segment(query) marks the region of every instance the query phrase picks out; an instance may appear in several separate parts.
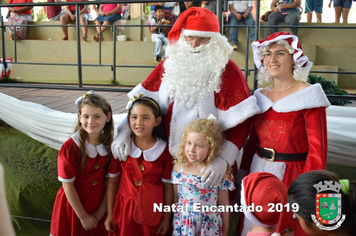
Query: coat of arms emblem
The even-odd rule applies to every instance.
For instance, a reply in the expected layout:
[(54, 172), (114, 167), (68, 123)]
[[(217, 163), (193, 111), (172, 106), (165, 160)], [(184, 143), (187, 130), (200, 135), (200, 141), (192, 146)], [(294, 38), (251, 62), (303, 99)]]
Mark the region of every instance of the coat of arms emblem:
[(341, 200), (342, 202), (340, 190), (343, 185), (335, 181), (321, 181), (317, 184), (314, 184), (313, 187), (317, 189), (316, 198), (316, 215), (312, 214), (311, 217), (315, 224), (320, 228), (324, 230), (334, 230), (340, 227), (343, 222), (344, 222), (346, 215), (342, 214), (341, 209)]

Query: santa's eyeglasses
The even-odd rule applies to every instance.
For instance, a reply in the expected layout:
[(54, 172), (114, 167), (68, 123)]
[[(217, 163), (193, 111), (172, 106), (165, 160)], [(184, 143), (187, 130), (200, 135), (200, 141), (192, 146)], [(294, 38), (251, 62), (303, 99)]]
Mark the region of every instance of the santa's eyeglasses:
[(210, 37), (206, 37), (192, 36), (185, 36), (186, 41), (188, 41), (190, 43), (194, 42), (194, 41), (200, 45), (201, 44), (208, 44), (210, 41)]

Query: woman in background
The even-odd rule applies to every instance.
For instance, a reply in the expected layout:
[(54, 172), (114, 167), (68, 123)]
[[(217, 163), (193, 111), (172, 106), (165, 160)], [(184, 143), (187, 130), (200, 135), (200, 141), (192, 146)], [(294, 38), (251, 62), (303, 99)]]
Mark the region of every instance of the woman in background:
[[(30, 20), (31, 22), (32, 16), (31, 18), (32, 13), (31, 9), (34, 7), (30, 6), (26, 6), (22, 7), (15, 6), (17, 7), (8, 7), (8, 9), (10, 13), (10, 15), (8, 19), (7, 25), (20, 25), (18, 26), (10, 26), (8, 27), (10, 35), (10, 39), (13, 40), (16, 38), (16, 40), (23, 39), (27, 39), (27, 29), (26, 25), (27, 25)], [(33, 3), (33, 1), (31, 0), (8, 0), (7, 4)]]

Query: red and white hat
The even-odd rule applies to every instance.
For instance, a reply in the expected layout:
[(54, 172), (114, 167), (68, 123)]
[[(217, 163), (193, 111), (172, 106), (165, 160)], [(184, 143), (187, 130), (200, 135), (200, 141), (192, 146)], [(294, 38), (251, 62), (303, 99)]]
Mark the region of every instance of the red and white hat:
[(215, 14), (211, 11), (205, 8), (197, 7), (191, 7), (183, 12), (178, 18), (174, 24), (168, 36), (169, 42), (172, 43), (177, 42), (183, 29), (185, 35), (197, 36), (204, 37), (215, 37), (220, 35), (220, 29), (219, 22)]
[[(278, 224), (276, 232), (271, 235), (274, 236), (281, 236), (281, 232), (290, 226), (291, 222), (292, 214), (291, 212), (287, 212), (285, 206), (287, 202), (288, 194), (288, 189), (275, 175), (265, 172), (256, 172), (246, 176), (242, 181), (241, 188), (241, 205), (245, 205), (246, 207), (254, 205), (254, 212), (247, 210), (244, 213), (247, 219), (251, 221), (254, 225), (269, 227)], [(263, 211), (259, 211), (256, 206), (261, 206)], [(270, 212), (267, 210), (272, 209)]]
[(276, 32), (266, 38), (266, 40), (259, 40), (253, 43), (252, 42), (252, 46), (254, 57), (254, 61), (256, 65), (256, 66), (259, 70), (264, 66), (263, 63), (263, 59), (260, 58), (258, 54), (260, 46), (261, 47), (267, 46), (280, 40), (286, 40), (291, 47), (295, 50), (293, 54), (293, 58), (295, 62), (300, 64), (302, 68), (303, 69), (308, 70), (312, 67), (313, 63), (309, 61), (308, 62), (308, 57), (303, 54), (302, 46), (301, 45), (298, 41), (298, 37), (297, 36), (287, 32)]

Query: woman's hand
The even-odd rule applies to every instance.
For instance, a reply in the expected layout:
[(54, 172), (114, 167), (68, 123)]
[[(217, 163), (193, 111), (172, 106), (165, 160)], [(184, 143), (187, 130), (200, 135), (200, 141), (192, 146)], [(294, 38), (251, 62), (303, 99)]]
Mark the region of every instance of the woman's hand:
[(277, 12), (281, 12), (283, 8), (284, 10), (285, 6), (284, 4), (281, 4), (276, 7)]
[(9, 7), (8, 9), (10, 12), (17, 13), (17, 10), (15, 8)]

